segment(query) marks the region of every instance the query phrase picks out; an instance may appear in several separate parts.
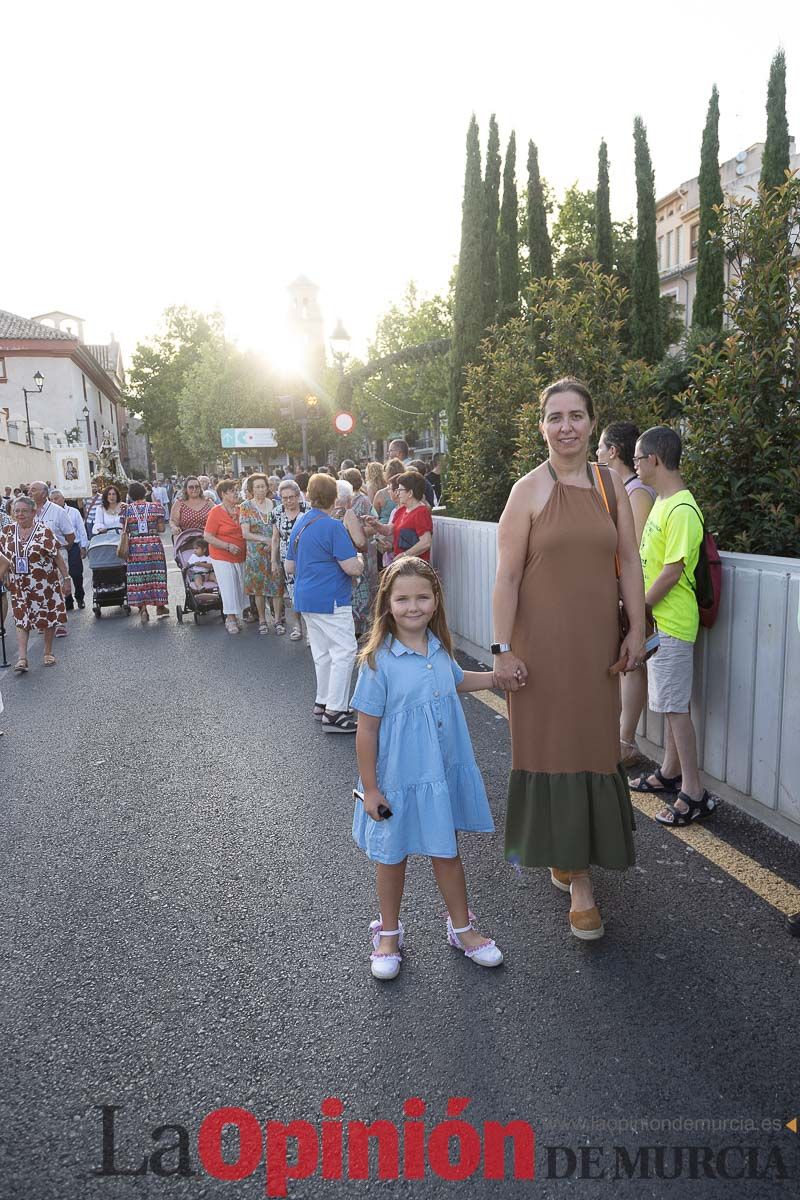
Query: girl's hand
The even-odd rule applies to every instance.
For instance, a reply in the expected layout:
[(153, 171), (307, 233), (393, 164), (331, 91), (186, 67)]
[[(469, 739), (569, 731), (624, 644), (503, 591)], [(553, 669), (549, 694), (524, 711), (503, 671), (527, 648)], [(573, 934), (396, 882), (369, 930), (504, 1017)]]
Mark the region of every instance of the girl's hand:
[(379, 815), (378, 810), (379, 806), (384, 805), (387, 807), (385, 797), (378, 789), (370, 790), (365, 789), (364, 796), (364, 808), (367, 814), (375, 821), (380, 821), (384, 819)]

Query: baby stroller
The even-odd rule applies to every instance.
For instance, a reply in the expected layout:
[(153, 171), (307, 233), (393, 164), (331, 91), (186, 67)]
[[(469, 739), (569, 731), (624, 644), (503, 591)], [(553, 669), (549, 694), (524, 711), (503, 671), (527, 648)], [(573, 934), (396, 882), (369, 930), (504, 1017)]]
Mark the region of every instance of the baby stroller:
[(203, 535), (198, 531), (186, 531), (176, 536), (173, 547), (175, 560), (182, 574), (185, 592), (184, 606), (176, 605), (176, 614), (178, 621), (182, 624), (184, 615), (189, 612), (193, 614), (195, 623), (199, 623), (200, 616), (217, 610), (223, 617), (221, 597), (217, 583), (207, 583), (198, 588), (192, 585), (192, 572), (189, 563), (189, 558), (193, 551), (195, 541)]
[(127, 564), (116, 555), (120, 536), (120, 530), (107, 530), (94, 535), (90, 541), (87, 554), (88, 563), (92, 571), (93, 601), (93, 611), (96, 618), (100, 619), (102, 607), (122, 606), (127, 616), (131, 611), (127, 595)]

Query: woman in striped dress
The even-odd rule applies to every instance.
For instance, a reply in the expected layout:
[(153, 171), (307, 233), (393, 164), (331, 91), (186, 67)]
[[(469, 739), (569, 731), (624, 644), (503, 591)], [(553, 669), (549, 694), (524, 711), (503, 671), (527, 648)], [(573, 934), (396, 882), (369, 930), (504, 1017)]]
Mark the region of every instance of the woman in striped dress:
[(155, 604), (157, 619), (168, 617), (167, 569), (163, 546), (159, 535), (165, 529), (165, 511), (159, 502), (145, 502), (146, 490), (140, 482), (132, 482), (128, 489), (128, 502), (125, 506), (122, 527), (128, 536), (129, 547), (128, 551), (127, 586), (129, 604), (139, 607), (142, 625), (149, 621), (148, 605)]

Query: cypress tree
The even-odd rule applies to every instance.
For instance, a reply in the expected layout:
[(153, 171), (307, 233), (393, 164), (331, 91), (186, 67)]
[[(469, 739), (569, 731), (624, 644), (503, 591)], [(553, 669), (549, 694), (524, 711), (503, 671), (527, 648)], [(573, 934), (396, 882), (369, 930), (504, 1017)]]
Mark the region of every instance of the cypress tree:
[(503, 193), (500, 217), (499, 250), (499, 320), (503, 322), (518, 314), (520, 280), (518, 242), (518, 201), (515, 175), (516, 155), (515, 134), (512, 130), (508, 143), (503, 172)]
[(484, 186), (482, 176), (478, 125), (473, 113), (468, 131), (460, 249), (454, 296), (453, 330), (450, 357), (450, 389), (448, 415), (448, 439), (452, 447), (457, 441), (461, 430), (464, 375), (466, 366), (475, 359), (484, 329), (483, 316), (482, 271), (482, 241), (485, 206)]
[(657, 257), (654, 176), (644, 123), (637, 115), (634, 122), (635, 161), (637, 200), (637, 225), (632, 282), (631, 309), (631, 330), (633, 355), (655, 363), (662, 357), (664, 350)]
[(547, 226), (547, 220), (538, 162), (538, 151), (536, 145), (530, 140), (528, 154), (528, 237), (530, 274), (531, 278), (551, 278), (553, 274), (552, 249)]
[(595, 203), (595, 258), (602, 272), (607, 275), (612, 273), (614, 264), (613, 257), (613, 235), (610, 209), (609, 168), (606, 140), (601, 140), (598, 158), (598, 178)]
[(786, 110), (786, 73), (785, 52), (781, 49), (776, 54), (771, 64), (768, 88), (767, 107), (767, 132), (762, 162), (761, 183), (768, 188), (780, 186), (785, 182), (785, 172), (790, 167), (789, 137)]
[(482, 245), (483, 328), (494, 324), (497, 318), (498, 286), (498, 225), (500, 196), (501, 157), (499, 151), (499, 132), (494, 113), (490, 119), (484, 182), (485, 204)]
[(719, 218), (714, 208), (723, 204), (723, 196), (719, 167), (719, 102), (717, 86), (713, 86), (702, 140), (699, 182), (700, 215), (698, 239), (698, 259), (696, 292), (692, 313), (692, 325), (698, 328), (717, 330), (722, 328), (724, 285), (724, 258), (722, 246), (708, 240), (718, 230)]

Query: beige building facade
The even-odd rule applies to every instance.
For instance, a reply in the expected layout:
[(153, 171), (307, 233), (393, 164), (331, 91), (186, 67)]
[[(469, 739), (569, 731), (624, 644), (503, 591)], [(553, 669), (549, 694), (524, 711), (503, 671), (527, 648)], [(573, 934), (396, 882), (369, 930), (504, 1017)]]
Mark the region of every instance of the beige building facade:
[[(660, 291), (663, 296), (672, 296), (681, 309), (686, 328), (690, 328), (696, 285), (700, 212), (699, 178), (695, 177), (658, 200), (656, 206), (656, 230)], [(764, 142), (757, 142), (720, 165), (720, 177), (723, 193), (727, 196), (750, 196), (757, 189), (761, 173)], [(790, 137), (790, 168), (800, 170), (800, 154), (796, 150), (794, 139)], [(725, 268), (727, 282), (729, 265), (726, 261)]]

